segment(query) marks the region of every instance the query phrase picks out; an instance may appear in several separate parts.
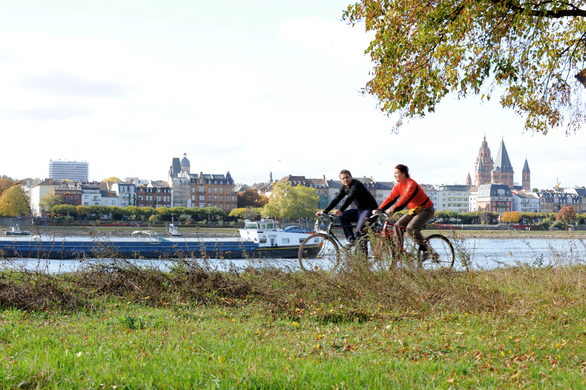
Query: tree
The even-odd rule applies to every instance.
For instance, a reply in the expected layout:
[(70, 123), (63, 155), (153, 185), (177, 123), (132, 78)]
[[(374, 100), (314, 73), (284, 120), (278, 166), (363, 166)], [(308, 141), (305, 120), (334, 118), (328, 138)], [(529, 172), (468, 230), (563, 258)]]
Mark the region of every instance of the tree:
[(521, 213), (517, 211), (512, 211), (508, 212), (504, 212), (501, 216), (500, 218), (501, 222), (506, 223), (518, 223), (521, 219)]
[(443, 224), (447, 224), (451, 222), (451, 220), (455, 220), (458, 216), (456, 212), (452, 211), (444, 210), (438, 210), (435, 214), (436, 218), (441, 220)]
[(577, 219), (577, 214), (575, 210), (572, 206), (566, 206), (562, 208), (561, 208), (557, 214), (556, 216), (556, 220), (560, 221), (565, 224), (570, 224), (574, 223)]
[(364, 21), (366, 31), (375, 32), (374, 38), (366, 50), (374, 62), (373, 77), (367, 84), (364, 91), (378, 97), (383, 112), (400, 114), (397, 129), (405, 118), (422, 117), (429, 112), (449, 93), (457, 93), (459, 98), (474, 94), (488, 100), (495, 93), (499, 93), (501, 105), (525, 116), (525, 128), (545, 133), (550, 129), (567, 124), (567, 131), (575, 131), (583, 125), (586, 117), (586, 109), (581, 101), (581, 89), (586, 87), (586, 30), (586, 0), (427, 0), (361, 0), (346, 9), (343, 18), (353, 25)]
[(89, 207), (87, 206), (82, 205), (78, 205), (74, 207), (76, 207), (77, 215), (79, 216), (80, 220), (85, 220), (87, 217), (89, 213)]
[(110, 177), (103, 180), (101, 181), (109, 184), (120, 183), (123, 181), (117, 177)]
[(498, 219), (498, 213), (494, 212), (488, 212), (484, 211), (486, 212), (481, 212), (479, 215), (480, 223), (483, 224), (496, 224)]
[(294, 187), (289, 183), (276, 183), (273, 188), (273, 191), (268, 203), (262, 208), (261, 212), (262, 216), (285, 219), (296, 219), (310, 217), (314, 215), (317, 209), (317, 203), (319, 198), (316, 189), (299, 185)]
[(55, 206), (63, 203), (60, 196), (52, 194), (49, 195), (47, 195), (40, 200), (39, 204), (41, 209), (45, 211), (49, 211), (50, 210)]
[(245, 190), (237, 193), (237, 208), (254, 207), (263, 207), (268, 201), (267, 197), (258, 193), (254, 188), (248, 188)]
[(0, 194), (1, 196), (3, 192), (14, 185), (14, 181), (11, 178), (3, 176), (1, 177), (0, 178)]
[(76, 206), (72, 205), (64, 204), (59, 204), (61, 205), (56, 205), (50, 208), (51, 213), (61, 216), (65, 216), (76, 217), (78, 216), (78, 210)]
[(30, 203), (28, 197), (20, 185), (14, 185), (4, 191), (0, 197), (0, 215), (14, 217), (23, 216), (27, 216), (31, 214)]
[(202, 209), (206, 216), (208, 220), (208, 224), (211, 221), (218, 221), (222, 220), (223, 221), (227, 215), (227, 213), (223, 210), (219, 208), (215, 207), (206, 207)]
[(246, 208), (236, 208), (232, 209), (228, 215), (228, 217), (239, 219), (252, 219), (250, 220), (258, 219), (261, 215), (261, 208), (255, 208), (250, 207)]

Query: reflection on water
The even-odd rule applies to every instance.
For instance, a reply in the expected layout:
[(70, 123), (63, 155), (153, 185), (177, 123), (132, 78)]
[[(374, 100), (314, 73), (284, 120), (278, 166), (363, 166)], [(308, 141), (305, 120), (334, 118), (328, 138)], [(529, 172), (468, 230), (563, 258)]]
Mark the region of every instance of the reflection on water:
[[(463, 268), (462, 263), (469, 261), (471, 269), (490, 269), (521, 264), (536, 266), (579, 264), (586, 264), (586, 241), (577, 239), (501, 239), (474, 238), (454, 241), (458, 257), (456, 261), (458, 269)], [(0, 259), (0, 269), (7, 270), (24, 270), (51, 273), (70, 272), (101, 264), (110, 265), (121, 262), (132, 265), (168, 270), (177, 265), (186, 262), (196, 263), (209, 270), (227, 271), (232, 270), (240, 270), (251, 267), (256, 268), (268, 267), (294, 271), (301, 269), (296, 259), (208, 259), (176, 260), (158, 259), (132, 260), (110, 259), (56, 260), (19, 258), (21, 259)]]

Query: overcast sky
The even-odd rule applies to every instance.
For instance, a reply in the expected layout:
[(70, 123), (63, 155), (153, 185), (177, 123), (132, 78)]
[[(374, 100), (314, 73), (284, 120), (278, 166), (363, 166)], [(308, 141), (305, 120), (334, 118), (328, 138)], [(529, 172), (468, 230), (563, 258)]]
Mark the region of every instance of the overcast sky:
[(187, 153), (193, 172), (222, 173), (229, 171), (237, 183), (267, 182), (271, 170), (275, 180), (289, 174), (334, 179), (341, 168), (352, 170), (353, 176), (368, 176), (380, 181), (392, 181), (392, 167), (400, 162), (409, 166), (415, 181), (436, 184), (463, 184), (468, 173), (473, 174), (474, 162), (485, 134), (494, 158), (503, 138), (515, 171), (515, 182), (520, 182), (523, 163), (527, 157), (532, 174), (532, 187), (551, 188), (558, 180), (563, 186), (586, 185), (586, 129), (569, 137), (561, 130), (543, 135), (522, 132), (523, 119), (493, 103), (485, 104), (473, 98), (462, 101), (448, 99), (439, 106), (435, 114), (407, 124), (398, 135), (391, 132), (394, 121), (379, 112), (374, 98), (359, 94), (368, 79), (371, 66), (363, 52), (369, 41), (360, 28), (348, 27), (340, 18), (348, 1), (200, 0), (18, 0), (0, 0), (0, 126), (3, 146), (0, 155), (0, 173), (15, 178), (48, 177), (49, 159), (88, 161), (92, 181), (114, 176), (165, 179), (172, 159)]

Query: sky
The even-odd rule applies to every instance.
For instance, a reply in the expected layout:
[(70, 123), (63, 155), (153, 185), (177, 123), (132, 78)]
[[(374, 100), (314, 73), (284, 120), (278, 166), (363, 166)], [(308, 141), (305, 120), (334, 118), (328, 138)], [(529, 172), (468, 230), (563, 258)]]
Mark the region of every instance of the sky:
[(436, 112), (403, 126), (398, 134), (392, 131), (395, 121), (379, 111), (375, 98), (361, 94), (372, 66), (364, 51), (370, 39), (361, 26), (350, 27), (340, 18), (349, 1), (333, 0), (310, 1), (238, 0), (110, 0), (0, 0), (0, 132), (3, 146), (0, 155), (0, 173), (17, 179), (48, 176), (49, 160), (88, 161), (90, 180), (132, 177), (157, 180), (166, 178), (173, 157), (188, 156), (192, 173), (230, 173), (237, 183), (253, 184), (290, 175), (334, 179), (342, 168), (350, 170), (354, 177), (367, 176), (379, 181), (391, 181), (395, 164), (407, 164), (415, 181), (432, 184), (464, 184), (467, 174), (474, 175), (474, 162), (485, 135), (494, 158), (503, 139), (515, 172), (515, 182), (520, 182), (523, 164), (526, 158), (532, 173), (531, 187), (550, 188), (558, 182), (565, 187), (586, 185), (586, 129), (566, 137), (563, 128), (545, 135), (523, 132), (523, 118), (499, 106), (495, 99), (486, 104), (474, 97), (463, 100), (448, 97), (437, 107)]

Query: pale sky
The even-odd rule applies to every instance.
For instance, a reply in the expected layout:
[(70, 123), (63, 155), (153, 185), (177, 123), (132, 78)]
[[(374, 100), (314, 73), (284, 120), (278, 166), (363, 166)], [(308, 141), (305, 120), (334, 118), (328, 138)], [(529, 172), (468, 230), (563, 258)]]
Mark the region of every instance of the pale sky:
[(468, 173), (473, 174), (474, 162), (485, 134), (494, 158), (503, 137), (515, 172), (515, 182), (520, 182), (523, 163), (527, 157), (532, 174), (532, 187), (551, 188), (558, 180), (563, 186), (586, 185), (586, 129), (567, 137), (562, 129), (543, 135), (522, 132), (523, 119), (493, 103), (480, 103), (479, 99), (448, 99), (440, 104), (436, 113), (420, 120), (413, 120), (397, 134), (390, 132), (394, 123), (377, 109), (375, 98), (359, 94), (369, 77), (370, 62), (363, 53), (369, 41), (361, 26), (352, 28), (340, 20), (348, 1), (334, 0), (284, 2), (272, 0), (227, 1), (159, 0), (0, 0), (0, 127), (3, 143), (0, 156), (0, 173), (15, 178), (48, 177), (49, 159), (88, 161), (91, 181), (113, 176), (165, 180), (172, 158), (187, 154), (194, 172), (231, 174), (237, 183), (267, 182), (271, 170), (275, 180), (289, 174), (335, 179), (340, 169), (348, 169), (356, 176), (368, 176), (380, 181), (392, 181), (392, 168), (399, 163), (407, 164), (415, 181), (433, 184), (463, 184)]

